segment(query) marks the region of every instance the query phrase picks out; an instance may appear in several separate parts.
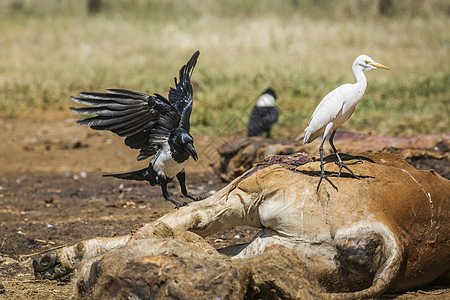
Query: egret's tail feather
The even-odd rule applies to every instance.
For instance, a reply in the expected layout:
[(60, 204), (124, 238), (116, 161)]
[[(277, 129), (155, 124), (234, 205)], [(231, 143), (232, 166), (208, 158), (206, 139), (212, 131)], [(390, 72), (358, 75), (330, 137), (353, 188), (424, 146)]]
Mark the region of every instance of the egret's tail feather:
[(321, 133), (317, 131), (312, 130), (310, 127), (307, 127), (305, 130), (305, 134), (303, 142), (305, 144), (309, 143), (315, 140)]
[(303, 131), (305, 131), (305, 135), (304, 137), (303, 144), (309, 143), (310, 142), (309, 140), (311, 133), (312, 132), (308, 131), (308, 127)]
[(320, 136), (324, 134), (325, 127), (323, 127), (317, 130), (314, 130), (314, 128), (307, 127), (305, 130), (305, 136), (303, 142), (305, 144), (309, 143), (313, 141)]

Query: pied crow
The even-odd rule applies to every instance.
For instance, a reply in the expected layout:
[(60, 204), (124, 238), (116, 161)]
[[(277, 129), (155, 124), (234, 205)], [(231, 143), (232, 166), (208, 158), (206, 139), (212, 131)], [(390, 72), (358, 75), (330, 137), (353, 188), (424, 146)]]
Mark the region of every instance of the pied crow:
[(188, 204), (184, 202), (180, 203), (171, 199), (167, 187), (168, 183), (176, 176), (180, 184), (182, 194), (189, 199), (196, 201), (201, 199), (190, 196), (187, 192), (185, 181), (185, 166), (190, 156), (195, 160), (198, 158), (193, 138), (190, 134), (190, 116), (193, 105), (193, 90), (190, 80), (200, 52), (196, 51), (188, 62), (179, 71), (179, 82), (174, 78), (176, 88), (170, 87), (167, 99), (159, 94), (149, 95), (133, 91), (121, 89), (107, 89), (106, 93), (86, 92), (80, 93), (80, 97), (71, 97), (72, 101), (78, 104), (87, 105), (92, 107), (71, 107), (70, 110), (76, 114), (94, 116), (89, 118), (78, 120), (78, 124), (90, 126), (94, 130), (108, 130), (120, 136), (125, 138), (125, 144), (133, 149), (141, 149), (136, 160), (141, 161), (153, 156), (148, 167), (140, 170), (126, 173), (105, 175), (125, 179), (147, 181), (153, 186), (157, 184), (161, 186), (163, 197), (177, 208)]
[(260, 97), (257, 103), (253, 108), (250, 115), (249, 119), (248, 128), (248, 137), (257, 136), (262, 137), (264, 133), (266, 133), (266, 137), (270, 139), (270, 131), (273, 124), (277, 122), (279, 113), (275, 103), (276, 98), (277, 100), (277, 95), (272, 88), (267, 88), (264, 92)]

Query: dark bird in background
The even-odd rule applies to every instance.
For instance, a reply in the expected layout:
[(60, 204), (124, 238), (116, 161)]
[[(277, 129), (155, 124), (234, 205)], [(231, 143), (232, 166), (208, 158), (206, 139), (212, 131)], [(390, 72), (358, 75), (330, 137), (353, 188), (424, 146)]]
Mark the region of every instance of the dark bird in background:
[(266, 133), (266, 137), (270, 139), (270, 133), (272, 125), (277, 122), (279, 113), (278, 109), (276, 106), (275, 102), (277, 98), (277, 94), (275, 92), (272, 88), (268, 88), (260, 97), (257, 103), (253, 108), (250, 115), (249, 119), (248, 128), (248, 137), (257, 136), (262, 137), (264, 133)]
[(70, 107), (71, 111), (77, 114), (95, 116), (87, 119), (77, 120), (78, 124), (90, 126), (94, 130), (108, 130), (120, 136), (125, 138), (125, 144), (133, 149), (141, 149), (136, 160), (141, 161), (153, 156), (148, 167), (140, 170), (126, 173), (106, 175), (123, 179), (132, 180), (148, 181), (153, 186), (159, 183), (164, 198), (174, 204), (176, 208), (187, 205), (187, 202), (179, 203), (170, 198), (167, 187), (168, 183), (176, 176), (180, 184), (182, 195), (194, 201), (201, 200), (190, 196), (187, 192), (185, 181), (185, 166), (190, 156), (196, 161), (198, 157), (194, 145), (194, 141), (190, 133), (190, 116), (193, 105), (193, 90), (190, 80), (199, 55), (198, 50), (179, 71), (179, 82), (175, 79), (175, 88), (171, 87), (169, 91), (168, 99), (158, 94), (150, 95), (123, 89), (107, 89), (105, 93), (86, 92), (80, 93), (80, 97), (71, 97), (72, 101), (78, 104), (87, 105), (92, 107)]

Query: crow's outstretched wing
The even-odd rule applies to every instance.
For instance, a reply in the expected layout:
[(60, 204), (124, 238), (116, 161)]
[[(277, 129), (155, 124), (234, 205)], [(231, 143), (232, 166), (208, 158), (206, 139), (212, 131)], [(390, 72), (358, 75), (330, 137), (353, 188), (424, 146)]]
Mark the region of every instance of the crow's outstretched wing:
[(181, 117), (179, 126), (187, 131), (190, 129), (190, 124), (189, 120), (192, 109), (193, 103), (193, 89), (190, 80), (191, 77), (199, 56), (200, 52), (196, 51), (192, 56), (188, 62), (179, 71), (179, 82), (177, 82), (177, 77), (174, 78), (175, 84), (175, 88), (171, 87), (169, 91), (169, 99), (172, 104), (177, 108), (180, 113)]
[(141, 149), (137, 160), (143, 160), (155, 154), (162, 145), (168, 138), (171, 130), (179, 126), (181, 115), (177, 108), (168, 100), (162, 96), (157, 94), (153, 96), (128, 90), (118, 89), (108, 89), (106, 93), (90, 93), (86, 92), (80, 93), (80, 97), (71, 97), (72, 101), (79, 104), (91, 106), (92, 107), (83, 107), (69, 108), (72, 112), (82, 115), (94, 115), (94, 117), (78, 120), (77, 123), (89, 126), (94, 129), (99, 130), (109, 130), (121, 136), (126, 137), (125, 144), (134, 149)]

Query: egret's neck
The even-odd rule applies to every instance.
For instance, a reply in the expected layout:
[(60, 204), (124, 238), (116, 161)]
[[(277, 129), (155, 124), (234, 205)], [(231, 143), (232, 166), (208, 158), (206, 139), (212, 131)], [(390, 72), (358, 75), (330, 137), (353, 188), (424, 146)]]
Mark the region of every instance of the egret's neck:
[(362, 68), (357, 66), (353, 68), (353, 72), (356, 79), (356, 84), (360, 89), (361, 87), (363, 94), (367, 86), (367, 80), (364, 74), (364, 72)]

